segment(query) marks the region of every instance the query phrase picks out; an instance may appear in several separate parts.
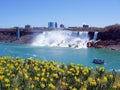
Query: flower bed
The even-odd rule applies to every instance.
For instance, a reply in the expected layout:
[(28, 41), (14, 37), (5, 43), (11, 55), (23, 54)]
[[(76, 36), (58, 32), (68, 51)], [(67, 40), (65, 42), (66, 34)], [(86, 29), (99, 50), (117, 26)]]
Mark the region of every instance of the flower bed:
[(0, 57), (0, 90), (119, 90), (120, 88), (120, 75), (115, 72), (106, 72), (104, 68), (105, 67), (96, 67), (96, 70), (95, 70), (91, 67), (85, 67), (80, 64), (74, 65), (74, 63), (69, 63), (71, 64), (67, 65), (52, 61), (46, 61), (29, 58), (24, 60), (20, 58), (14, 58), (7, 56), (3, 57)]

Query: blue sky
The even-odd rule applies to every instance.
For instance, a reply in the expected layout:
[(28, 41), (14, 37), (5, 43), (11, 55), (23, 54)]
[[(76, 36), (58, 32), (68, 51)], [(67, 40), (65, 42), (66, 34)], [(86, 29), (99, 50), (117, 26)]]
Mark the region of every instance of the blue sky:
[(91, 26), (104, 27), (104, 26), (119, 23), (120, 25), (120, 0), (0, 0), (0, 27), (8, 27), (19, 26), (24, 27), (24, 25), (29, 24), (32, 26), (47, 26), (47, 22), (51, 21), (55, 21), (59, 23), (57, 24), (63, 24), (66, 26), (82, 26), (82, 24), (87, 24)]

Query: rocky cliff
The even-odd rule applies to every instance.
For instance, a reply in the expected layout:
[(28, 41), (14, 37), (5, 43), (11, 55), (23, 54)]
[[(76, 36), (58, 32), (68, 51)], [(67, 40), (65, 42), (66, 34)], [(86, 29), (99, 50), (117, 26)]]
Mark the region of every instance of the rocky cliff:
[[(120, 25), (110, 25), (112, 26), (108, 26), (102, 29), (101, 28), (101, 32), (98, 32), (97, 41), (93, 41), (88, 43), (88, 47), (104, 48), (102, 47), (106, 48), (110, 48), (115, 49), (113, 48), (117, 49), (116, 48), (115, 46), (117, 46), (118, 49), (120, 49)], [(93, 36), (92, 32), (88, 34), (91, 36), (89, 37), (93, 37), (92, 34)]]

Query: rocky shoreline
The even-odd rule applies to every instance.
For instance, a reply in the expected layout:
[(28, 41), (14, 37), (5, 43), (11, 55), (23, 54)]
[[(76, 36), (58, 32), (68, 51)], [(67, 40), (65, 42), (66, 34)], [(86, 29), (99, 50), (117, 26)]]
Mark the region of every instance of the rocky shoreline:
[[(105, 48), (113, 50), (120, 50), (120, 25), (110, 25), (112, 26), (108, 26), (104, 28), (103, 29), (102, 31), (104, 32), (98, 32), (97, 41), (92, 41), (88, 43), (88, 47), (103, 48)], [(92, 38), (92, 33), (90, 33), (90, 34)]]
[(120, 50), (120, 39), (119, 42), (111, 40), (109, 41), (104, 41), (98, 40), (96, 41), (92, 41), (87, 43), (87, 46), (90, 48), (105, 48), (113, 50)]

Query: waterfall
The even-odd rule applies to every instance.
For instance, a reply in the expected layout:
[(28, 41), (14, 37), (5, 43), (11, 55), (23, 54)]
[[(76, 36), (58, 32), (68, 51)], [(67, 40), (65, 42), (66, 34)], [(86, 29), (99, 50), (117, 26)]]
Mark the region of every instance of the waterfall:
[(47, 31), (40, 34), (35, 38), (32, 44), (32, 45), (37, 46), (53, 46), (66, 47), (81, 48), (87, 48), (87, 42), (89, 41), (88, 32), (83, 32), (85, 31), (81, 32), (65, 31), (56, 30), (58, 31), (54, 30), (52, 31)]
[(98, 39), (97, 38), (98, 32), (94, 32), (94, 36), (93, 39), (94, 41)]

